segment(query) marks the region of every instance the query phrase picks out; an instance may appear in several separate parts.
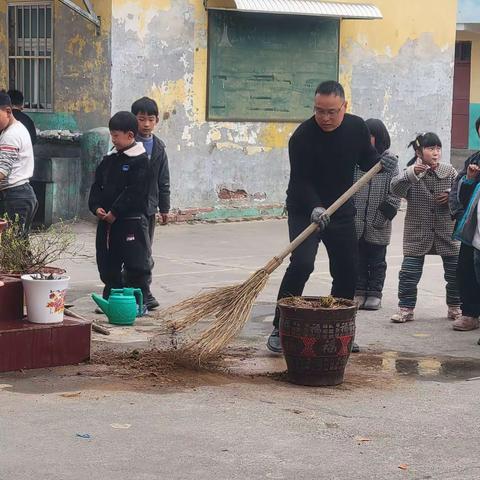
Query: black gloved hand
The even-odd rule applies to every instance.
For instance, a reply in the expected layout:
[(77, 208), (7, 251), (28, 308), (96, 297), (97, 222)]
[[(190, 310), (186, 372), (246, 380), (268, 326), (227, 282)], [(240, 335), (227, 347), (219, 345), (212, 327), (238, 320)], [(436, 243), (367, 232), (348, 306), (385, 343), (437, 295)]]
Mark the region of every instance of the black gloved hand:
[(329, 215), (325, 213), (327, 211), (322, 207), (317, 207), (312, 210), (311, 217), (311, 222), (317, 224), (320, 232), (324, 231), (330, 223), (330, 219)]
[(385, 151), (382, 156), (380, 160), (380, 162), (383, 168), (382, 172), (383, 171), (387, 173), (393, 173), (398, 164), (398, 158), (394, 155), (388, 151)]

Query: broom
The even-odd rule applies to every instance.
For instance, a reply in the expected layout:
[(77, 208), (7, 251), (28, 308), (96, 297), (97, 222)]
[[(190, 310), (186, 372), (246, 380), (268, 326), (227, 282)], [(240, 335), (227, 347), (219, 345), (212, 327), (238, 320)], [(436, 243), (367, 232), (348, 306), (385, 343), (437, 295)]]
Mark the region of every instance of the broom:
[[(171, 332), (176, 332), (192, 326), (201, 320), (214, 316), (215, 320), (198, 338), (188, 343), (184, 348), (191, 356), (199, 359), (212, 357), (219, 353), (241, 330), (249, 318), (254, 302), (259, 294), (264, 288), (270, 275), (280, 266), (285, 258), (307, 238), (319, 228), (316, 223), (312, 223), (278, 255), (274, 257), (263, 267), (255, 272), (243, 283), (224, 287), (216, 288), (209, 292), (196, 295), (160, 312), (159, 316), (170, 315), (172, 319), (166, 323)], [(365, 174), (324, 212), (330, 216), (373, 178), (383, 167), (378, 163)]]

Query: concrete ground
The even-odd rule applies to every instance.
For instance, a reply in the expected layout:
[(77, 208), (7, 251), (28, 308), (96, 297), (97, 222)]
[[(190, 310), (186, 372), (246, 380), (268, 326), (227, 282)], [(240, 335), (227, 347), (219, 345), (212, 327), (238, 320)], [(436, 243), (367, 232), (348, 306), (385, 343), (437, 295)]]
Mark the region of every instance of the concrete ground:
[[(171, 359), (147, 351), (153, 346), (162, 344), (162, 336), (158, 337), (160, 320), (152, 316), (139, 319), (134, 327), (112, 327), (110, 337), (94, 334), (92, 363), (84, 365), (0, 375), (0, 479), (83, 479), (88, 477), (108, 479), (346, 479), (407, 479), (464, 480), (480, 478), (478, 397), (480, 392), (480, 347), (476, 344), (480, 332), (453, 332), (447, 319), (441, 258), (428, 256), (420, 289), (415, 323), (394, 325), (388, 321), (396, 306), (397, 277), (402, 258), (401, 244), (403, 212), (394, 221), (394, 236), (388, 252), (388, 272), (382, 311), (357, 314), (357, 339), (363, 353), (351, 356), (343, 386), (323, 388), (299, 387), (286, 382), (283, 359), (270, 354), (263, 346), (271, 328), (275, 297), (286, 263), (275, 272), (256, 303), (251, 319), (233, 347), (228, 350), (221, 366), (198, 372), (171, 365)], [(158, 228), (155, 241), (155, 274), (152, 290), (164, 307), (209, 287), (241, 282), (283, 248), (288, 238), (285, 219), (217, 224), (174, 225)], [(94, 261), (94, 230), (91, 224), (76, 225), (83, 257), (63, 262), (72, 278), (69, 298), (77, 312), (105, 323), (105, 319), (92, 313), (93, 306), (88, 294), (101, 290)], [(330, 281), (326, 255), (322, 246), (318, 254), (316, 268), (304, 294), (328, 294)]]

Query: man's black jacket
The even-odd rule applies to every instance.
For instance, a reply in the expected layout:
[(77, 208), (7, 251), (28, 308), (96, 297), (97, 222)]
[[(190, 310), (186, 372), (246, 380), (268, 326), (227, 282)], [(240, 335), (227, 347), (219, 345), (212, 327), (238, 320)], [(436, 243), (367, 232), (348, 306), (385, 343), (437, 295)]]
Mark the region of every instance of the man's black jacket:
[[(291, 168), (289, 185), (287, 191), (287, 211), (310, 213), (313, 208), (320, 206), (327, 208), (353, 184), (355, 167), (357, 165), (364, 171), (368, 171), (380, 160), (380, 156), (376, 150), (371, 144), (369, 131), (367, 125), (360, 117), (346, 113), (340, 126), (331, 132), (326, 132), (321, 129), (313, 117), (301, 124), (294, 133), (289, 142), (289, 155)], [(348, 217), (353, 218), (355, 211), (353, 200), (349, 200), (334, 214), (334, 220)]]
[(36, 127), (32, 119), (26, 114), (22, 111), (16, 108), (12, 108), (12, 112), (15, 119), (21, 122), (27, 129), (30, 135), (32, 144), (33, 145), (36, 143), (37, 139)]
[(139, 213), (147, 215), (147, 193), (144, 187), (148, 181), (148, 157), (142, 144), (138, 143), (119, 153), (114, 149), (107, 154), (97, 168), (95, 174), (95, 181), (91, 188), (89, 198), (89, 208), (94, 215), (98, 208), (102, 208), (107, 212), (111, 211), (115, 217), (120, 218)]
[(170, 209), (170, 183), (168, 159), (165, 144), (157, 137), (153, 134), (153, 147), (151, 157), (149, 161), (149, 171), (148, 175), (149, 179), (147, 215), (150, 216), (160, 211), (160, 213), (168, 213)]

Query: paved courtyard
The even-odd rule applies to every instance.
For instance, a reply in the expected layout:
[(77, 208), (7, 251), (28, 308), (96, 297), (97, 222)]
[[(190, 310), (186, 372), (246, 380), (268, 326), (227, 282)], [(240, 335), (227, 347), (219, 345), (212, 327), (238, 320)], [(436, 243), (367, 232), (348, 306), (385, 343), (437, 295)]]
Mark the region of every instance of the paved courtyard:
[[(441, 258), (428, 256), (420, 288), (416, 322), (403, 325), (390, 324), (389, 318), (396, 308), (397, 275), (402, 258), (401, 237), (404, 212), (395, 219), (393, 240), (388, 252), (388, 272), (382, 311), (358, 313), (356, 339), (363, 351), (351, 357), (343, 386), (328, 388), (310, 388), (291, 385), (285, 381), (283, 359), (270, 354), (263, 346), (270, 331), (275, 297), (286, 263), (274, 273), (258, 300), (251, 319), (220, 367), (198, 372), (168, 364), (168, 359), (150, 352), (152, 347), (163, 345), (157, 317), (143, 317), (132, 327), (112, 328), (110, 337), (94, 334), (92, 362), (85, 365), (13, 373), (0, 375), (0, 479), (83, 479), (87, 477), (109, 479), (346, 479), (412, 479), (459, 480), (480, 478), (480, 463), (476, 454), (479, 435), (480, 347), (476, 343), (480, 332), (455, 333), (447, 319)], [(283, 248), (288, 238), (285, 219), (231, 223), (171, 225), (157, 228), (154, 251), (156, 264), (152, 290), (164, 307), (209, 287), (241, 282)], [(94, 313), (90, 293), (101, 290), (94, 259), (94, 226), (86, 222), (75, 226), (83, 257), (63, 262), (72, 278), (69, 299), (77, 312), (103, 323), (106, 319)], [(326, 253), (322, 247), (305, 294), (328, 294), (330, 281)]]

